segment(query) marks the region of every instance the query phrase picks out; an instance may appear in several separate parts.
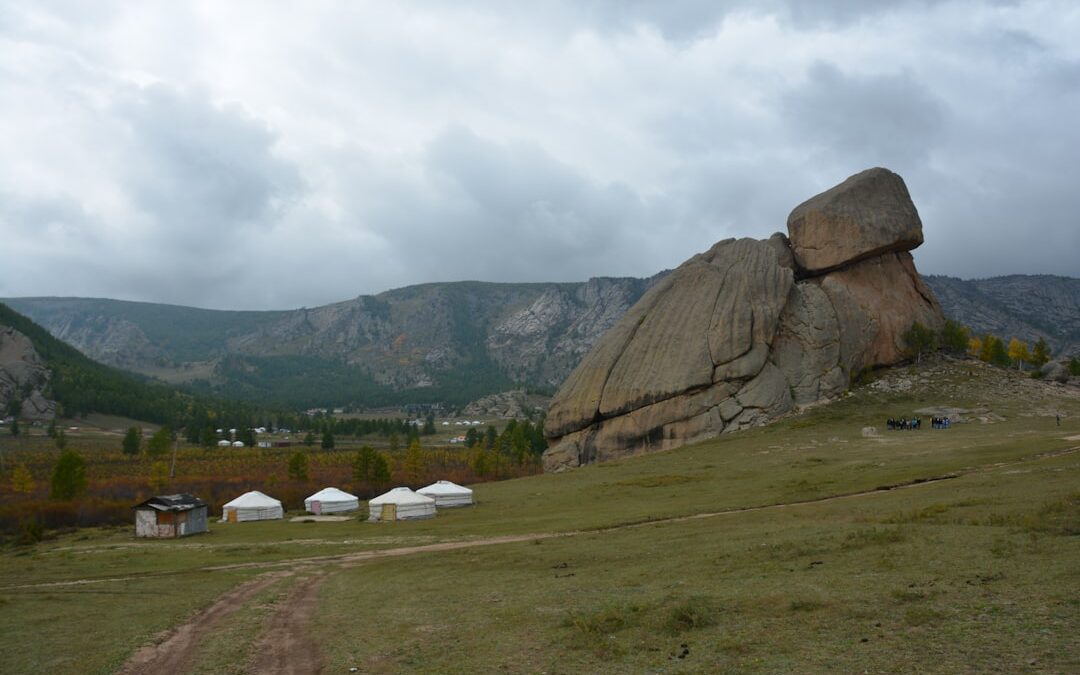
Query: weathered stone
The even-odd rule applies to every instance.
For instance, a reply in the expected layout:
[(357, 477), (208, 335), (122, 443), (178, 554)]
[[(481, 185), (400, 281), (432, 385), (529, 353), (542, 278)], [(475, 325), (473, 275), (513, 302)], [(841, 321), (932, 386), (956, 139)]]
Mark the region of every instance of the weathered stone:
[(790, 385), (795, 404), (802, 405), (833, 397), (845, 390), (848, 381), (840, 364), (840, 332), (835, 312), (826, 293), (814, 282), (800, 282), (794, 286), (780, 321), (780, 326), (770, 354), (770, 359), (781, 371)]
[[(915, 270), (908, 249), (914, 239), (901, 225), (919, 228), (918, 217), (900, 178), (883, 169), (858, 175), (797, 209), (800, 224), (845, 228), (857, 240), (836, 266), (825, 264), (825, 275), (808, 275), (805, 261), (800, 261), (794, 229), (791, 244), (779, 233), (766, 241), (728, 239), (691, 258), (646, 294), (594, 347), (555, 396), (544, 429), (553, 446), (545, 455), (546, 470), (561, 470), (576, 465), (669, 448), (775, 420), (797, 406), (810, 404), (843, 393), (852, 375), (864, 368), (894, 363), (904, 357), (903, 333), (916, 321), (936, 330), (943, 322), (940, 307)], [(804, 242), (827, 241), (827, 237), (811, 231)], [(804, 278), (795, 282), (796, 261)]]
[(1070, 374), (1067, 367), (1062, 363), (1055, 361), (1050, 361), (1042, 366), (1040, 372), (1044, 380), (1063, 383), (1068, 382)]
[(830, 273), (821, 280), (821, 287), (833, 305), (840, 332), (840, 364), (847, 373), (855, 373), (863, 368), (895, 363), (903, 359), (906, 347), (901, 336), (916, 321), (937, 331), (943, 326), (944, 319), (939, 305), (916, 271), (910, 253), (902, 252), (883, 255)]
[(837, 186), (802, 203), (790, 213), (787, 224), (794, 258), (799, 268), (810, 274), (819, 274), (865, 259), (891, 252), (912, 250), (923, 242), (921, 221), (902, 178), (883, 168), (873, 168), (852, 176)]
[(13, 400), (18, 402), (19, 418), (38, 420), (52, 419), (55, 415), (55, 402), (47, 398), (43, 392), (50, 376), (46, 363), (37, 352), (29, 338), (13, 328), (0, 325), (0, 415), (10, 407)]

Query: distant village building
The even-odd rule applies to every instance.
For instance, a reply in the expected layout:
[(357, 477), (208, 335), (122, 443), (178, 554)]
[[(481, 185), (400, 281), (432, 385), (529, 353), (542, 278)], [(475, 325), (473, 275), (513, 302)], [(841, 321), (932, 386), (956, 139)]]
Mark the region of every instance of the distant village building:
[(190, 494), (179, 494), (155, 496), (133, 507), (135, 514), (135, 537), (176, 538), (204, 532), (208, 532), (208, 505), (200, 499)]
[(231, 442), (223, 439), (218, 441), (217, 444), (218, 447), (231, 447)]
[(232, 442), (232, 447), (237, 448), (241, 448), (245, 447), (245, 446), (244, 442), (238, 440)]

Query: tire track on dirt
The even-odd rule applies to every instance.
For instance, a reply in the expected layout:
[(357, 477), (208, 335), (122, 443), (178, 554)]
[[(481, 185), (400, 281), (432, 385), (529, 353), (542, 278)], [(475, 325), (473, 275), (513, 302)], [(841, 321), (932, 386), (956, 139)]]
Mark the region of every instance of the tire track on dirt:
[(155, 641), (138, 649), (118, 671), (118, 675), (159, 675), (163, 673), (176, 673), (187, 672), (193, 663), (203, 639), (213, 631), (221, 621), (242, 607), (262, 590), (293, 574), (287, 570), (263, 574), (234, 588), (218, 597), (210, 606), (198, 612), (183, 624), (165, 631)]
[(311, 635), (309, 626), (317, 608), (318, 591), (326, 577), (326, 572), (320, 572), (296, 583), (285, 600), (277, 605), (255, 648), (255, 656), (248, 671), (265, 675), (301, 675), (316, 674), (322, 671), (320, 654), (317, 644)]

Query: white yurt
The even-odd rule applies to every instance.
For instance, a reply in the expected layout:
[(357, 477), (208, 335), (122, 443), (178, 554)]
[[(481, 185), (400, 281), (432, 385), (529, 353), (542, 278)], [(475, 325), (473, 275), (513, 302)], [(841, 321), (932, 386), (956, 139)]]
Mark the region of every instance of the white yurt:
[(417, 493), (406, 487), (397, 487), (369, 501), (369, 522), (427, 518), (434, 517), (436, 513), (435, 499)]
[(458, 485), (450, 481), (440, 480), (416, 491), (417, 493), (435, 499), (437, 508), (444, 508), (473, 505), (473, 491), (468, 488)]
[(258, 491), (250, 491), (225, 504), (223, 508), (223, 520), (230, 522), (236, 522), (262, 520), (279, 519), (283, 518), (284, 514), (281, 502)]
[(356, 496), (343, 491), (335, 487), (327, 487), (306, 498), (304, 504), (307, 511), (317, 515), (331, 513), (349, 512), (359, 510), (359, 500)]

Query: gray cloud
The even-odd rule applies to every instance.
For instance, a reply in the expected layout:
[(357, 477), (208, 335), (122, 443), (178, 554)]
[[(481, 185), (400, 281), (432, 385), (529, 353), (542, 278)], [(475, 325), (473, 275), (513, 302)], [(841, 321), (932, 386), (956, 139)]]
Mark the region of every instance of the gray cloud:
[(881, 164), (903, 174), (924, 219), (927, 243), (915, 253), (921, 271), (971, 277), (1011, 272), (1076, 274), (1080, 97), (1080, 17), (1067, 2), (1028, 3), (961, 0), (698, 2), (550, 2), (514, 7), (495, 2), (331, 4), (298, 10), (252, 3), (5, 3), (0, 0), (0, 290), (0, 295), (94, 295), (234, 308), (309, 306), (424, 281), (467, 279), (503, 281), (584, 279), (592, 275), (650, 275), (728, 236), (764, 236), (781, 229), (792, 206), (860, 169)]

